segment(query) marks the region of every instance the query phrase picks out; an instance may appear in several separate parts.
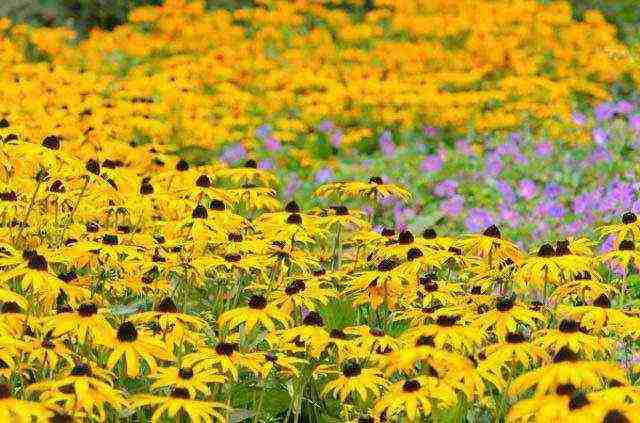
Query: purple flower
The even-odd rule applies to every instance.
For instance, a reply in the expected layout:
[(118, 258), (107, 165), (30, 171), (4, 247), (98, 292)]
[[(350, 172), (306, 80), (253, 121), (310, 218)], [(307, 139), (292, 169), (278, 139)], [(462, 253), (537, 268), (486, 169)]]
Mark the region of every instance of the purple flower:
[(458, 182), (454, 180), (448, 179), (441, 182), (434, 187), (434, 194), (438, 197), (449, 197), (455, 194), (458, 186)]
[(330, 136), (330, 144), (336, 149), (340, 147), (343, 138), (343, 134), (341, 130), (337, 129), (337, 130), (333, 131)]
[(598, 121), (605, 121), (610, 119), (615, 114), (616, 110), (612, 103), (606, 102), (597, 106), (594, 111), (595, 116)]
[(536, 152), (538, 155), (543, 157), (548, 156), (553, 153), (553, 147), (551, 143), (544, 141), (546, 142), (541, 142), (536, 145)]
[(221, 161), (229, 164), (234, 163), (238, 161), (246, 156), (246, 150), (242, 144), (238, 143), (228, 147), (224, 149), (220, 157)]
[(328, 181), (333, 178), (333, 173), (330, 169), (325, 167), (321, 169), (316, 172), (314, 178), (315, 182), (320, 184)]
[(440, 207), (440, 211), (444, 214), (450, 217), (455, 217), (459, 215), (462, 211), (464, 205), (464, 201), (462, 197), (458, 195), (455, 195), (450, 198), (442, 203), (441, 203)]
[(474, 208), (469, 211), (469, 214), (465, 222), (466, 229), (472, 232), (478, 232), (485, 229), (493, 223), (493, 219), (491, 215), (486, 211), (482, 209), (478, 208)]
[(274, 167), (274, 163), (269, 159), (264, 159), (266, 160), (261, 160), (258, 164), (258, 169), (273, 169)]
[(498, 175), (502, 170), (502, 163), (500, 158), (496, 155), (493, 156), (488, 158), (485, 162), (485, 169), (488, 174), (494, 176)]
[(572, 115), (573, 120), (576, 125), (581, 126), (585, 125), (587, 121), (587, 116), (579, 112), (573, 112)]
[(285, 193), (284, 193), (286, 198), (292, 198), (296, 191), (300, 188), (302, 184), (297, 174), (293, 174), (293, 175), (288, 182), (285, 188)]
[(463, 139), (460, 139), (456, 141), (455, 147), (456, 151), (457, 151), (461, 154), (469, 156), (474, 156), (474, 153), (470, 145), (467, 140)]
[(625, 114), (631, 113), (634, 109), (635, 107), (633, 103), (629, 101), (625, 100), (622, 100), (617, 103), (616, 107), (616, 111), (620, 113)]
[(330, 133), (334, 129), (334, 125), (332, 121), (328, 120), (324, 120), (322, 121), (321, 121), (318, 127), (318, 129), (322, 132), (326, 134)]
[(544, 197), (552, 199), (557, 197), (561, 195), (563, 193), (563, 189), (560, 185), (553, 183), (548, 183), (545, 187), (543, 193)]
[(256, 138), (262, 139), (263, 140), (267, 138), (271, 133), (272, 131), (272, 127), (268, 124), (263, 124), (256, 129), (255, 134)]
[(264, 144), (267, 151), (271, 152), (279, 150), (282, 146), (280, 142), (275, 137), (271, 136), (264, 141)]
[(529, 200), (535, 196), (537, 189), (536, 183), (529, 179), (524, 179), (519, 182), (518, 188), (520, 196), (527, 200)]
[(424, 128), (423, 126), (423, 132), (425, 136), (429, 138), (433, 138), (436, 137), (437, 133), (437, 129), (434, 127), (429, 126), (425, 126)]
[(391, 136), (391, 132), (387, 130), (383, 132), (379, 138), (379, 146), (382, 152), (385, 157), (390, 158), (394, 157), (396, 152), (396, 147), (393, 141)]
[(425, 157), (420, 166), (420, 171), (430, 173), (437, 172), (441, 170), (443, 166), (443, 159), (437, 154), (429, 155)]
[(507, 223), (510, 227), (515, 228), (520, 220), (520, 217), (518, 213), (512, 209), (508, 207), (500, 207), (500, 218)]
[(511, 204), (515, 202), (515, 195), (510, 185), (506, 182), (501, 180), (496, 180), (496, 186), (498, 190), (502, 196), (503, 202), (508, 203), (506, 204)]
[(597, 127), (592, 130), (592, 137), (595, 143), (595, 144), (600, 146), (605, 144), (607, 142), (608, 138), (608, 134), (603, 128)]
[(636, 132), (640, 132), (640, 115), (633, 115), (629, 120), (629, 126)]

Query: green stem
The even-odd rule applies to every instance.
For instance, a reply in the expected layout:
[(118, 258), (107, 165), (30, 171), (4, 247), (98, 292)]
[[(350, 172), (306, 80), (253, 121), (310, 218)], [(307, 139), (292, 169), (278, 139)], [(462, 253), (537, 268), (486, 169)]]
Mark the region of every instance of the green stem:
[(78, 208), (80, 202), (85, 193), (89, 183), (89, 178), (88, 175), (85, 179), (83, 186), (70, 215), (63, 228), (60, 240), (61, 245), (64, 241), (65, 235), (67, 230), (74, 218), (76, 212)]
[(23, 232), (27, 222), (33, 209), (37, 195), (38, 192), (42, 183), (42, 179), (38, 178), (36, 187), (31, 198), (30, 202), (22, 221), (23, 223), (18, 234), (18, 238), (19, 240), (22, 236)]

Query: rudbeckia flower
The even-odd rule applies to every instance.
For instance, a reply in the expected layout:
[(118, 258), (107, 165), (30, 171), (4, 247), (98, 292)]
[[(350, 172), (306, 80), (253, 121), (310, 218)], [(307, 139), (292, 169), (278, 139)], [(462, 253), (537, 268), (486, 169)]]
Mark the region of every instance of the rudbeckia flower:
[(154, 381), (151, 389), (161, 389), (166, 387), (186, 389), (189, 393), (190, 397), (195, 398), (199, 392), (206, 397), (212, 395), (208, 385), (213, 384), (220, 384), (225, 382), (226, 378), (212, 369), (204, 369), (196, 372), (192, 368), (186, 367), (167, 367), (165, 368), (158, 368), (157, 372), (150, 376)]
[(28, 401), (17, 399), (12, 397), (11, 388), (8, 384), (0, 384), (0, 420), (7, 422), (28, 422), (34, 419), (37, 421), (44, 421), (54, 416), (53, 412), (41, 403)]
[(325, 384), (321, 394), (324, 396), (330, 393), (337, 397), (344, 403), (351, 394), (357, 394), (362, 401), (367, 401), (370, 397), (375, 398), (379, 397), (389, 382), (383, 377), (382, 372), (374, 368), (363, 368), (359, 362), (355, 360), (348, 360), (343, 363), (341, 369), (331, 365), (319, 365), (313, 372), (315, 377), (330, 375), (336, 377)]
[(367, 198), (376, 201), (386, 197), (394, 197), (403, 200), (407, 200), (411, 198), (411, 193), (404, 188), (393, 184), (384, 183), (382, 178), (374, 176), (370, 178), (369, 182), (349, 181), (339, 181), (326, 183), (314, 191), (314, 196), (326, 197), (336, 195), (342, 198), (358, 198), (356, 197)]
[(269, 304), (266, 298), (261, 295), (252, 295), (248, 301), (248, 307), (243, 307), (230, 310), (222, 314), (218, 320), (218, 324), (222, 327), (227, 326), (232, 329), (243, 323), (246, 331), (250, 333), (255, 326), (259, 323), (269, 331), (274, 331), (276, 328), (274, 321), (279, 323), (287, 328), (292, 319), (284, 313), (274, 304)]
[(178, 418), (183, 413), (195, 422), (207, 422), (226, 421), (225, 415), (228, 408), (225, 404), (209, 401), (202, 401), (191, 398), (188, 390), (184, 388), (174, 388), (169, 397), (146, 395), (140, 395), (136, 396), (132, 399), (133, 407), (137, 408), (150, 406), (156, 408), (151, 418), (151, 423), (161, 422), (164, 416), (174, 420)]
[(141, 373), (140, 364), (142, 360), (149, 368), (151, 375), (157, 371), (157, 359), (166, 360), (170, 360), (171, 356), (163, 342), (144, 331), (139, 329), (130, 321), (125, 321), (119, 325), (115, 336), (111, 335), (110, 339), (101, 342), (112, 350), (107, 361), (107, 368), (113, 370), (122, 357), (126, 366), (126, 375), (133, 378), (137, 376)]

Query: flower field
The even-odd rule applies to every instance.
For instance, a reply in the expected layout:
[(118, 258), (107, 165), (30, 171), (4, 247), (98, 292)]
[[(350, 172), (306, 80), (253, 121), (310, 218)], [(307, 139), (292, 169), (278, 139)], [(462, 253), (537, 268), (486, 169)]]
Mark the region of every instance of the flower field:
[(127, 23), (111, 31), (95, 30), (82, 40), (70, 29), (36, 27), (0, 19), (0, 360), (0, 422), (374, 422), (640, 422), (640, 273), (640, 170), (634, 155), (640, 146), (640, 102), (635, 91), (640, 75), (637, 47), (622, 43), (599, 12), (589, 10), (579, 22), (565, 2), (464, 0), (294, 1), (255, 1), (242, 7), (209, 9), (200, 1), (173, 0), (133, 10)]

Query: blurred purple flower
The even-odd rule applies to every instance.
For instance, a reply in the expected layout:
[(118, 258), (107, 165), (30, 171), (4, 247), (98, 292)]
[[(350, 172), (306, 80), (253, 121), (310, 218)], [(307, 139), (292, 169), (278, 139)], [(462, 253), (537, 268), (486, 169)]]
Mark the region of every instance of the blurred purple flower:
[(639, 132), (640, 132), (640, 115), (635, 115), (629, 118), (629, 125), (634, 131)]
[(540, 156), (544, 156), (542, 157), (549, 156), (553, 151), (553, 147), (550, 142), (545, 141), (541, 142), (536, 145), (536, 153)]
[(475, 156), (473, 150), (467, 140), (464, 139), (460, 139), (456, 141), (455, 148), (456, 151), (463, 155), (471, 156)]
[(442, 203), (441, 203), (440, 207), (440, 211), (444, 214), (450, 217), (455, 217), (459, 215), (462, 211), (464, 204), (464, 200), (460, 195), (455, 195), (450, 198)]
[(280, 149), (282, 146), (279, 140), (272, 136), (270, 136), (264, 141), (265, 149), (270, 152), (276, 151)]
[(292, 198), (296, 191), (301, 187), (302, 183), (297, 174), (293, 174), (290, 178), (285, 188), (284, 193), (285, 197), (288, 198)]
[(536, 183), (529, 179), (524, 179), (519, 182), (518, 188), (520, 196), (527, 200), (529, 200), (535, 196), (537, 189)]
[(613, 104), (609, 102), (604, 102), (597, 106), (594, 111), (595, 118), (599, 121), (604, 121), (608, 120), (615, 114), (616, 110)]
[(548, 183), (545, 187), (543, 191), (543, 196), (550, 199), (556, 198), (562, 194), (564, 190), (561, 186), (555, 183)]
[(318, 127), (318, 129), (322, 132), (326, 134), (334, 130), (334, 125), (332, 121), (328, 120), (324, 120), (322, 121), (321, 121)]
[(256, 138), (262, 139), (263, 140), (267, 138), (271, 133), (272, 131), (272, 127), (268, 124), (263, 124), (256, 129), (255, 134)]
[(437, 128), (429, 126), (425, 126), (424, 128), (423, 126), (423, 132), (425, 136), (429, 138), (433, 138), (437, 136)]
[(316, 172), (314, 178), (315, 182), (320, 184), (328, 181), (333, 178), (333, 173), (330, 169), (325, 167), (321, 169)]
[(573, 120), (575, 124), (581, 126), (585, 125), (587, 121), (587, 117), (583, 113), (577, 112), (573, 112), (572, 115)]
[(396, 153), (396, 147), (392, 139), (391, 132), (387, 130), (380, 135), (379, 140), (379, 146), (382, 152), (385, 157), (390, 158), (394, 157)]
[(600, 146), (605, 144), (607, 142), (608, 138), (608, 134), (603, 128), (597, 127), (592, 130), (592, 137), (595, 143), (595, 144)]
[(472, 232), (478, 232), (485, 229), (493, 223), (493, 219), (491, 215), (486, 211), (482, 209), (478, 208), (474, 208), (469, 211), (469, 214), (465, 222), (466, 229)]
[(437, 172), (441, 170), (443, 166), (443, 160), (438, 153), (437, 154), (429, 155), (425, 157), (425, 158), (420, 165), (420, 169), (422, 172), (426, 172), (430, 173)]
[(515, 202), (515, 195), (510, 185), (506, 182), (501, 180), (496, 180), (496, 186), (502, 197), (503, 202), (507, 204), (511, 204)]
[(616, 107), (616, 111), (623, 114), (628, 114), (632, 112), (635, 108), (634, 104), (632, 102), (625, 100), (621, 100), (617, 103)]
[(434, 187), (434, 195), (441, 197), (449, 197), (455, 194), (458, 186), (458, 182), (452, 179), (448, 179), (441, 182)]
[(339, 129), (331, 133), (330, 138), (330, 144), (336, 149), (340, 147), (341, 143), (342, 143), (343, 135), (342, 131)]
[(269, 159), (264, 159), (266, 160), (261, 160), (258, 164), (258, 169), (273, 169), (274, 167), (274, 163)]
[(494, 176), (498, 175), (502, 170), (502, 163), (499, 157), (495, 156), (491, 157), (489, 157), (485, 162), (485, 169), (488, 174)]
[(221, 161), (229, 164), (234, 163), (238, 161), (246, 156), (246, 150), (242, 144), (238, 143), (224, 149), (220, 157)]

